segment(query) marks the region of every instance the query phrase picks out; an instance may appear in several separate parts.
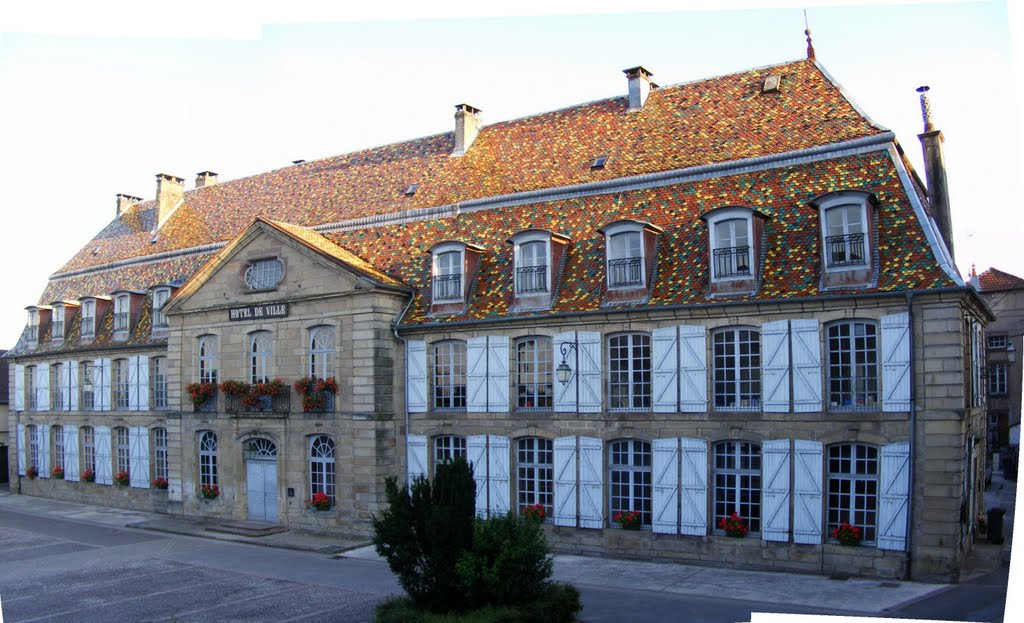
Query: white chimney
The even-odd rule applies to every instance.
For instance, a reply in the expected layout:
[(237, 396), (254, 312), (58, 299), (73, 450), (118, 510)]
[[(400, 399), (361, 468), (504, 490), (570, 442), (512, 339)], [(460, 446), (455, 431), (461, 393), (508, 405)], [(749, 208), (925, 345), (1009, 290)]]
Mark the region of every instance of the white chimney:
[(469, 148), (477, 136), (480, 128), (482, 125), (481, 111), (467, 104), (460, 104), (456, 106), (455, 121), (455, 146), (452, 156), (463, 156)]
[(218, 174), (211, 171), (198, 172), (195, 181), (195, 186), (197, 189), (215, 185), (218, 179)]
[(643, 108), (647, 98), (653, 85), (650, 79), (653, 74), (641, 66), (622, 70), (626, 74), (628, 81), (628, 91), (629, 111), (639, 110)]

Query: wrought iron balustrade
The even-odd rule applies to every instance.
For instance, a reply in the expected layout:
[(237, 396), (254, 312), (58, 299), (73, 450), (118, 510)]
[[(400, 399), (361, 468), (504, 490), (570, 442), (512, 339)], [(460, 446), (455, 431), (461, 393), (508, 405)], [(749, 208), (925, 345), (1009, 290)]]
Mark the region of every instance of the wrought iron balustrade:
[(636, 285), (640, 285), (643, 283), (641, 265), (642, 257), (632, 257), (628, 258), (608, 260), (609, 284), (614, 287)]
[(286, 414), (290, 412), (290, 388), (284, 387), (280, 393), (273, 395), (262, 395), (250, 396), (234, 394), (225, 394), (225, 413), (236, 414), (246, 413), (251, 414)]
[(434, 301), (453, 301), (461, 300), (462, 296), (462, 273), (457, 274), (435, 276), (434, 280), (433, 291), (433, 297)]
[(714, 258), (715, 278), (721, 278), (748, 276), (751, 274), (750, 267), (750, 246), (741, 246), (716, 249), (713, 252)]
[(119, 312), (114, 315), (114, 331), (128, 331), (128, 312)]
[(864, 249), (864, 233), (830, 236), (826, 237), (826, 244), (828, 251), (828, 266), (833, 267), (860, 265), (866, 264)]
[(526, 293), (545, 292), (548, 290), (547, 283), (547, 266), (532, 266), (528, 267), (521, 267), (516, 270), (516, 289), (518, 293)]

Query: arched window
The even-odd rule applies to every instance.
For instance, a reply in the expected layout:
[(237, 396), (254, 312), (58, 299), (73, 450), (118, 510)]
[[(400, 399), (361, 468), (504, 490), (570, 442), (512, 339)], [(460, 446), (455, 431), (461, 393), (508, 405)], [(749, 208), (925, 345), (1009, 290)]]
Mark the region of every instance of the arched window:
[(716, 331), (713, 336), (714, 388), (714, 404), (716, 410), (731, 411), (755, 411), (760, 409), (761, 397), (761, 370), (760, 335), (757, 330), (742, 328), (730, 328)]
[(205, 431), (200, 433), (199, 442), (199, 482), (200, 486), (214, 486), (218, 485), (217, 435), (211, 431)]
[(206, 335), (198, 337), (198, 361), (199, 383), (217, 383), (218, 352), (216, 336), (210, 335)]
[(332, 506), (336, 503), (335, 490), (335, 441), (328, 435), (319, 435), (311, 438), (310, 443), (310, 497), (318, 493), (323, 493), (331, 499)]
[(63, 427), (59, 425), (53, 425), (51, 429), (53, 441), (53, 450), (52, 459), (53, 467), (58, 467), (65, 468), (65, 456), (64, 433)]
[(153, 447), (152, 474), (153, 478), (160, 478), (167, 479), (168, 475), (168, 450), (167, 431), (163, 428), (155, 428), (151, 430)]
[(433, 344), (433, 373), (434, 409), (442, 411), (461, 410), (466, 409), (466, 343), (461, 341), (446, 341)]
[(609, 475), (609, 483), (610, 521), (619, 512), (635, 511), (641, 514), (641, 525), (649, 526), (652, 521), (651, 505), (652, 493), (652, 479), (651, 444), (641, 440), (632, 439), (613, 442), (610, 446)]
[(551, 339), (546, 337), (522, 338), (516, 342), (516, 409), (528, 409), (549, 410), (553, 408), (552, 374), (553, 348)]
[(127, 428), (123, 427), (118, 427), (114, 429), (115, 437), (115, 458), (116, 472), (123, 472), (130, 475), (130, 459), (129, 432)]
[(761, 453), (760, 446), (753, 443), (738, 441), (724, 441), (716, 444), (714, 450), (714, 517), (713, 526), (717, 527), (721, 519), (729, 517), (735, 512), (746, 522), (750, 532), (760, 532), (761, 520)]
[(539, 504), (543, 506), (545, 517), (553, 517), (553, 442), (548, 439), (529, 437), (516, 440), (516, 487), (518, 508)]
[(309, 375), (316, 378), (324, 379), (334, 377), (335, 329), (331, 326), (319, 326), (310, 329)]
[(270, 382), (271, 374), (272, 340), (270, 331), (257, 331), (250, 334), (249, 353), (249, 362), (250, 384)]
[(828, 448), (828, 470), (827, 531), (828, 535), (844, 521), (860, 529), (863, 543), (875, 542), (876, 535), (878, 503), (879, 459), (877, 447), (864, 444), (855, 443), (833, 445)]
[(609, 370), (608, 374), (609, 390), (608, 409), (627, 410), (649, 410), (651, 406), (651, 354), (650, 335), (643, 333), (629, 333), (609, 337), (608, 352)]

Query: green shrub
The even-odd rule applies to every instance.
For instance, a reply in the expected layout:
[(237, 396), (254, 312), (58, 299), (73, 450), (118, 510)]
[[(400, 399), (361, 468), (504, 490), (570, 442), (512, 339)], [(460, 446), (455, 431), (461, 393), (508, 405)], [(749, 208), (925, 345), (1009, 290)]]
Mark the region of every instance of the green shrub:
[(566, 584), (548, 583), (538, 601), (517, 607), (504, 606), (500, 607), (487, 607), (462, 613), (435, 614), (418, 608), (411, 599), (404, 597), (393, 598), (376, 606), (376, 623), (536, 623), (540, 621), (547, 623), (573, 623), (576, 619), (576, 615), (581, 609), (579, 593), (571, 586)]
[(457, 570), (464, 592), (465, 598), (471, 607), (517, 605), (531, 602), (540, 596), (552, 571), (552, 561), (539, 522), (524, 519), (512, 512), (502, 516), (476, 521), (473, 545), (473, 550), (464, 552), (458, 561)]

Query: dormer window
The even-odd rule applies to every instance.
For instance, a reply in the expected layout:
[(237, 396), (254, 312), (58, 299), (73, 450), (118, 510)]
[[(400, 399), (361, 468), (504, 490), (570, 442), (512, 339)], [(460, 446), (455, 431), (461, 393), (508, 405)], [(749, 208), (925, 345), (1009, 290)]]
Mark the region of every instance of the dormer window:
[(749, 214), (747, 218), (729, 218), (716, 222), (712, 229), (713, 276), (717, 279), (745, 277), (751, 275), (750, 248), (750, 226)]
[(130, 298), (128, 294), (117, 294), (114, 300), (114, 332), (126, 332), (129, 328), (129, 320)]
[(533, 240), (516, 245), (516, 294), (540, 293), (549, 291), (549, 255), (547, 241)]
[(168, 287), (160, 287), (153, 290), (153, 328), (160, 328), (167, 327), (167, 318), (163, 311), (163, 307), (169, 299), (171, 294), (171, 289)]
[(607, 287), (606, 302), (635, 302), (647, 298), (651, 277), (653, 272), (657, 237), (663, 230), (655, 225), (635, 220), (620, 220), (605, 226), (599, 230), (605, 237), (606, 258), (605, 262)]
[(822, 236), (822, 286), (833, 287), (867, 286), (873, 282), (875, 268), (873, 238), (876, 226), (876, 200), (872, 194), (862, 191), (851, 190), (826, 193), (810, 203), (819, 210)]
[(464, 309), (480, 258), (483, 249), (475, 245), (456, 241), (447, 241), (436, 244), (428, 250), (431, 255), (431, 313), (462, 313)]
[(450, 301), (460, 301), (462, 297), (463, 255), (461, 250), (452, 250), (436, 254), (434, 261), (433, 300), (437, 302)]
[(28, 332), (28, 340), (31, 342), (37, 342), (39, 333), (39, 317), (38, 310), (34, 308), (28, 310), (27, 328)]
[(539, 229), (527, 229), (516, 234), (507, 241), (513, 245), (514, 269), (513, 281), (514, 293), (513, 309), (518, 310), (531, 310), (549, 308), (552, 303), (552, 293), (557, 285), (558, 269), (564, 259), (569, 239), (553, 232)]
[(283, 277), (283, 264), (278, 258), (256, 260), (252, 262), (246, 267), (244, 278), (246, 285), (249, 290), (264, 290), (274, 288), (279, 284)]
[(825, 241), (827, 268), (840, 268), (850, 266), (863, 266), (866, 262), (865, 255), (866, 243), (865, 239), (866, 223), (865, 207), (861, 204), (843, 204), (827, 209), (824, 213), (826, 232)]
[(83, 300), (81, 310), (81, 338), (92, 338), (95, 334), (95, 326), (96, 304), (95, 300)]
[(64, 337), (65, 322), (65, 308), (63, 304), (54, 304), (52, 312), (51, 335), (51, 340), (56, 341), (62, 341)]
[(708, 224), (710, 289), (713, 295), (751, 294), (756, 288), (764, 225), (764, 215), (744, 206), (726, 206), (714, 209), (702, 215)]
[(641, 235), (640, 231), (626, 231), (608, 235), (608, 253), (607, 264), (608, 284), (611, 288), (644, 285), (643, 272), (643, 248)]

